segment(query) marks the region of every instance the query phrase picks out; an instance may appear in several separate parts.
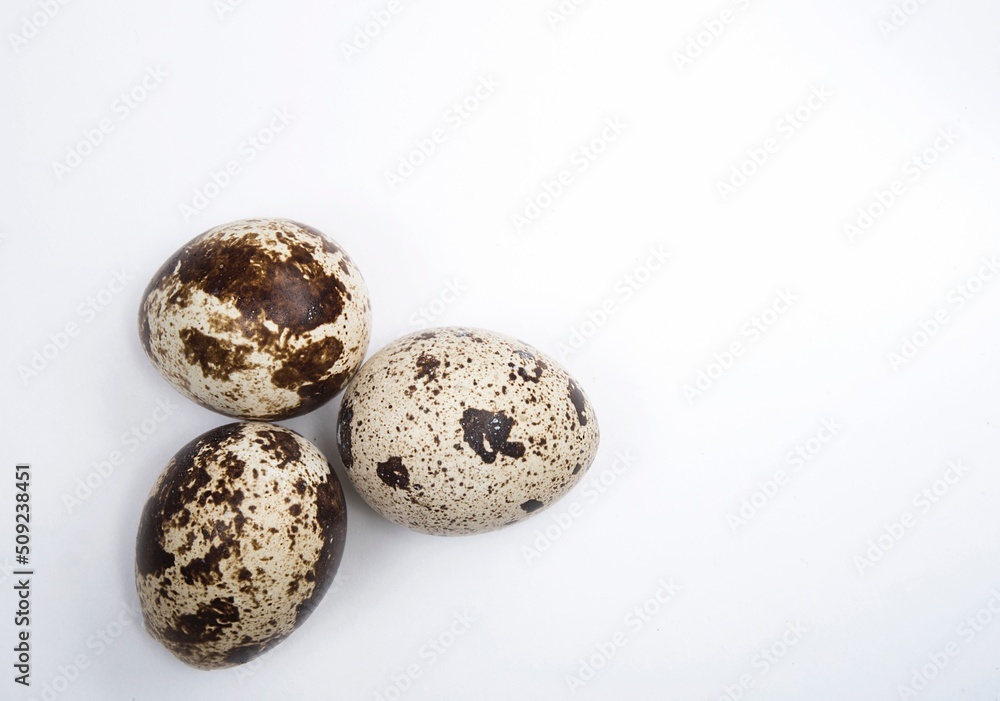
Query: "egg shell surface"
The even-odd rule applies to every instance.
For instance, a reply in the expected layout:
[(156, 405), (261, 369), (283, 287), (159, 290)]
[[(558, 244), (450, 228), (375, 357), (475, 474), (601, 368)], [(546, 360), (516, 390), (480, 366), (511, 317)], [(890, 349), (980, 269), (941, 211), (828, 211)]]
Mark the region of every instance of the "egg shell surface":
[(332, 583), (343, 553), (346, 535), (346, 511), (341, 486), (325, 457), (312, 443), (289, 429), (265, 423), (234, 423), (208, 431), (179, 451), (160, 475), (142, 511), (136, 542), (136, 584), (145, 626), (150, 635), (189, 665), (206, 670), (246, 663), (283, 640), (308, 617)]
[(153, 277), (144, 294), (139, 313), (139, 334), (145, 353), (163, 377), (185, 396), (204, 406), (231, 417), (262, 420), (285, 419), (307, 413), (333, 398), (343, 389), (364, 360), (371, 333), (371, 310), (367, 289), (358, 268), (338, 244), (310, 226), (283, 219), (256, 219), (230, 223), (205, 232), (177, 251)]
[(595, 458), (599, 442), (598, 422), (590, 402), (576, 381), (553, 360), (527, 344), (495, 332), (468, 328), (440, 328), (408, 335), (388, 345), (369, 359), (345, 391), (338, 420), (338, 447), (350, 480), (366, 502), (386, 518), (415, 530), (438, 535), (474, 534), (494, 530), (524, 519), (557, 501), (583, 477)]

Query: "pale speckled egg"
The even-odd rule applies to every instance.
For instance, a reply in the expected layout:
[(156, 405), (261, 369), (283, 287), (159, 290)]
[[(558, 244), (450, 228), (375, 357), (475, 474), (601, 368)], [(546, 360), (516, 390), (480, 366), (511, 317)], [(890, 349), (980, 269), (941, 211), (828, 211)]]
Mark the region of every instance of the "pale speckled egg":
[(264, 423), (233, 423), (207, 432), (184, 447), (170, 461), (153, 488), (142, 512), (136, 542), (136, 583), (145, 626), (150, 635), (188, 665), (204, 669), (217, 669), (245, 663), (282, 641), (311, 614), (331, 584), (343, 555), (346, 533), (346, 510), (340, 482), (317, 447), (290, 429)]
[(581, 479), (596, 455), (599, 441), (598, 423), (589, 400), (574, 379), (553, 360), (516, 339), (485, 330), (461, 328), (438, 328), (397, 339), (370, 358), (345, 390), (338, 420), (338, 448), (348, 475), (358, 492), (376, 511), (392, 521), (418, 531), (440, 535), (472, 534), (494, 530), (524, 519), (557, 501)]
[(279, 420), (307, 413), (338, 395), (363, 362), (371, 334), (371, 311), (367, 288), (355, 264), (335, 242), (309, 226), (282, 219), (257, 219), (230, 223), (205, 232), (180, 249), (156, 273), (145, 292), (139, 314), (139, 333), (146, 354), (161, 374), (186, 397), (226, 415), (242, 419)]

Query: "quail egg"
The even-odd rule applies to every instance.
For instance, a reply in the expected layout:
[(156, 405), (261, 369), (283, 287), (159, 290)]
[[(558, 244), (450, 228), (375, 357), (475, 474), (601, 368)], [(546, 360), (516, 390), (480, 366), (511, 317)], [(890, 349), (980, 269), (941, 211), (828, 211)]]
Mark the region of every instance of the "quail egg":
[(146, 631), (184, 662), (200, 669), (216, 669), (245, 663), (282, 641), (310, 615), (331, 584), (343, 555), (346, 533), (346, 512), (341, 485), (323, 455), (313, 444), (289, 429), (265, 423), (233, 423), (207, 432), (181, 449), (162, 472), (142, 511), (136, 542), (135, 576)]
[(158, 371), (180, 392), (196, 402), (228, 416), (244, 419), (277, 420), (304, 414), (327, 402), (343, 389), (364, 360), (371, 332), (371, 310), (366, 286), (355, 264), (335, 242), (309, 226), (284, 219), (253, 219), (226, 224), (203, 233), (176, 252), (153, 277), (144, 294), (139, 313), (139, 331), (144, 351)]
[(350, 481), (368, 504), (388, 519), (421, 532), (443, 535), (471, 534), (490, 531), (524, 519), (557, 501), (581, 479), (595, 458), (600, 431), (593, 408), (578, 383), (552, 359), (520, 341), (490, 331), (465, 328), (440, 328), (408, 335), (388, 345), (369, 359), (345, 390), (338, 419), (338, 447)]

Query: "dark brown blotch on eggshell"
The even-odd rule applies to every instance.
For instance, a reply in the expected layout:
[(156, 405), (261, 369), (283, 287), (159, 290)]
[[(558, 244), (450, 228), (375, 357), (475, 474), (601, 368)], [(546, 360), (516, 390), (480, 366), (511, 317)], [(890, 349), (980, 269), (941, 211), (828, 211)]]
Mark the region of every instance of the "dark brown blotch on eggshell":
[(525, 449), (522, 443), (508, 441), (514, 421), (503, 412), (491, 412), (473, 408), (464, 410), (460, 423), (464, 433), (464, 440), (486, 464), (493, 464), (499, 454), (518, 459), (524, 455)]
[(339, 360), (344, 350), (343, 345), (338, 339), (330, 337), (291, 353), (284, 359), (280, 368), (272, 376), (275, 385), (287, 389), (296, 389), (319, 382), (327, 372), (329, 368)]
[(397, 457), (392, 457), (386, 461), (378, 464), (376, 473), (381, 481), (386, 485), (394, 489), (408, 489), (410, 483), (408, 470), (402, 462), (401, 458)]
[(544, 506), (543, 502), (535, 499), (531, 499), (521, 504), (521, 509), (528, 513), (531, 513), (543, 507)]
[(423, 352), (416, 360), (416, 364), (418, 371), (415, 377), (416, 380), (424, 380), (427, 385), (437, 379), (437, 371), (441, 364), (439, 360)]
[(337, 436), (338, 450), (345, 468), (350, 469), (353, 464), (353, 456), (351, 452), (352, 445), (351, 432), (351, 423), (353, 420), (353, 412), (349, 403), (345, 401), (341, 405), (337, 425)]
[(228, 380), (233, 373), (247, 368), (247, 358), (253, 348), (249, 346), (230, 343), (205, 334), (195, 328), (185, 328), (179, 334), (183, 343), (185, 356), (190, 364), (199, 366), (205, 375), (217, 379)]
[(586, 413), (586, 407), (587, 403), (584, 394), (574, 380), (570, 379), (568, 385), (569, 397), (577, 416), (578, 421), (581, 427), (586, 426), (588, 421)]
[[(312, 251), (279, 231), (275, 237), (290, 249), (289, 258), (282, 260), (264, 247), (259, 234), (248, 234), (236, 239), (218, 239), (206, 233), (176, 255), (176, 274), (183, 286), (189, 289), (199, 289), (210, 295), (233, 305), (245, 319), (257, 320), (262, 312), (272, 322), (294, 334), (301, 334), (324, 324), (336, 321), (343, 309), (343, 297), (347, 289), (338, 278), (329, 275), (317, 261)], [(264, 341), (273, 342), (269, 334), (265, 334)]]

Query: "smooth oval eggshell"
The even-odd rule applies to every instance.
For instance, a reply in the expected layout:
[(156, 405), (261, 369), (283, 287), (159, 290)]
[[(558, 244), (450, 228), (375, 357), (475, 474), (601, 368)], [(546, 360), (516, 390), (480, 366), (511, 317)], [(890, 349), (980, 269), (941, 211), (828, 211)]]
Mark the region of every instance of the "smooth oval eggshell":
[(367, 288), (355, 264), (335, 242), (309, 226), (283, 219), (256, 219), (231, 223), (209, 230), (184, 246), (162, 266), (147, 287), (139, 312), (139, 333), (146, 354), (161, 374), (185, 396), (213, 410), (239, 419), (283, 420), (313, 410), (340, 393), (364, 360), (371, 332), (371, 312)]
[(136, 543), (136, 584), (147, 632), (183, 661), (200, 669), (216, 669), (245, 663), (282, 641), (309, 616), (330, 586), (343, 555), (346, 533), (346, 512), (341, 485), (320, 450), (290, 429), (264, 423), (234, 423), (211, 430), (188, 444), (174, 456), (157, 481), (142, 512)]
[(359, 493), (380, 515), (420, 532), (442, 535), (470, 534), (490, 531), (521, 520), (554, 503), (580, 480), (593, 461), (599, 444), (599, 428), (592, 406), (576, 381), (552, 359), (516, 339), (480, 329), (439, 328), (406, 336), (390, 344), (369, 359), (345, 391), (338, 420), (338, 447), (349, 478)]

